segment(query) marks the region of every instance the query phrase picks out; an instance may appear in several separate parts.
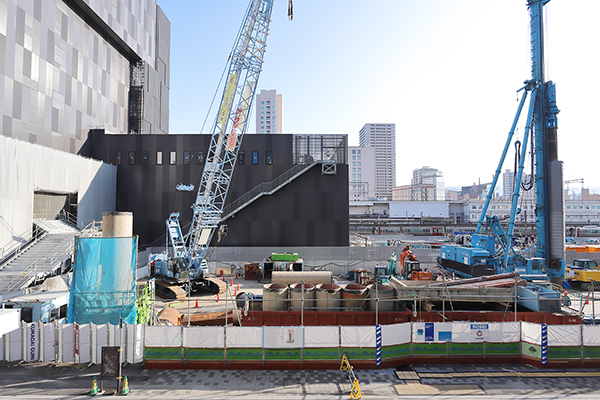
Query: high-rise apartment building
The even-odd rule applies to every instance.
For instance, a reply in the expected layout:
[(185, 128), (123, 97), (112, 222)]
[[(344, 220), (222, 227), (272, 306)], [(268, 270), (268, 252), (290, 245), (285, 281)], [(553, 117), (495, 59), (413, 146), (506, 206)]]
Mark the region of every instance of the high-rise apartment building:
[(5, 0), (0, 8), (0, 31), (4, 55), (0, 59), (0, 80), (3, 84), (4, 99), (0, 121), (2, 135), (72, 153), (78, 152), (85, 141), (90, 128), (101, 127), (112, 133), (161, 134), (168, 133), (169, 111), (168, 103), (169, 95), (170, 22), (154, 0), (45, 0), (41, 1)]
[(396, 175), (396, 159), (395, 136), (395, 124), (365, 124), (359, 133), (359, 143), (360, 147), (369, 147), (374, 148), (375, 176), (375, 184), (374, 193), (377, 199), (388, 200), (392, 200), (392, 189), (395, 185)]
[(506, 169), (504, 173), (502, 174), (503, 184), (503, 198), (507, 199), (511, 199), (514, 192), (514, 186), (515, 180), (514, 171), (510, 169)]
[(349, 182), (349, 201), (363, 201), (375, 198), (375, 149), (367, 147), (348, 146)]
[(256, 133), (263, 133), (267, 134), (276, 133), (281, 134), (283, 131), (282, 108), (282, 94), (277, 94), (276, 90), (262, 90), (256, 97)]

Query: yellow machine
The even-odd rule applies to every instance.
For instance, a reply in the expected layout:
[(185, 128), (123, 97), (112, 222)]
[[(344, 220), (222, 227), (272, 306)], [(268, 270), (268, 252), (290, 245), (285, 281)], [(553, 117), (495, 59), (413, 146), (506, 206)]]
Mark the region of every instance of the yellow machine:
[(591, 290), (593, 283), (595, 289), (600, 287), (600, 267), (596, 261), (591, 259), (575, 259), (572, 266), (567, 266), (565, 270), (565, 279), (573, 286), (580, 285), (583, 290)]

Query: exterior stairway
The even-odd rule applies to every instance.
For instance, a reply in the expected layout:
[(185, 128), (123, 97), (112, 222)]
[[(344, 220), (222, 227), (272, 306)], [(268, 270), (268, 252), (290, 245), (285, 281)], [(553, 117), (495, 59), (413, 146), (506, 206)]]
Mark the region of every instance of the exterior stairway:
[(42, 237), (0, 269), (0, 296), (4, 297), (27, 287), (33, 283), (42, 280), (46, 277), (60, 272), (63, 262), (73, 254), (74, 237), (79, 234), (79, 230), (65, 222), (58, 220), (34, 220), (35, 224), (46, 232)]
[(270, 182), (264, 182), (258, 185), (245, 194), (234, 200), (223, 209), (223, 215), (221, 219), (221, 223), (227, 219), (264, 195), (271, 195), (281, 188), (286, 186), (292, 181), (303, 174), (318, 163), (313, 162), (306, 164), (297, 164), (281, 175)]

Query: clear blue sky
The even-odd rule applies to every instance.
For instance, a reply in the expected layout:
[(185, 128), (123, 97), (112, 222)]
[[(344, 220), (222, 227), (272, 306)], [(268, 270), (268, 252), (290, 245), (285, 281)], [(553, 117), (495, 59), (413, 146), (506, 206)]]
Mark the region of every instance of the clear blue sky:
[[(430, 166), (443, 171), (446, 186), (458, 186), (491, 181), (517, 107), (516, 91), (530, 76), (529, 17), (525, 0), (294, 0), (294, 21), (287, 20), (287, 0), (275, 0), (267, 51), (258, 89), (276, 89), (283, 97), (283, 125), (285, 133), (304, 134), (349, 134), (349, 145), (358, 145), (358, 132), (365, 123), (396, 123), (397, 185), (409, 184), (413, 169)], [(600, 65), (600, 0), (552, 0), (546, 7), (546, 77), (556, 83), (559, 114), (559, 157), (565, 164), (565, 179), (584, 178), (586, 186), (600, 193), (600, 127), (596, 117), (600, 112), (600, 84), (596, 73)], [(170, 133), (200, 132), (249, 0), (157, 0), (171, 22)], [(203, 130), (207, 134), (214, 120), (215, 104)], [(512, 168), (514, 158), (512, 149), (503, 168)], [(255, 133), (254, 111), (247, 133)], [(522, 122), (517, 133), (522, 137), (524, 126)]]

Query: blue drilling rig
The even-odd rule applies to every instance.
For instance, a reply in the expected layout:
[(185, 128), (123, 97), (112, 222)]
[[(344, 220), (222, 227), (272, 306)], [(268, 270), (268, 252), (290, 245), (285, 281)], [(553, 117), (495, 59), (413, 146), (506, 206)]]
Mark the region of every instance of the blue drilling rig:
[[(473, 277), (513, 272), (532, 282), (549, 280), (560, 284), (564, 280), (565, 266), (565, 234), (562, 165), (557, 153), (557, 113), (555, 84), (550, 81), (545, 82), (544, 69), (543, 8), (551, 0), (528, 0), (527, 5), (530, 15), (531, 51), (531, 78), (517, 92), (523, 93), (497, 168), (470, 246), (454, 245), (442, 245), (440, 263), (443, 268), (463, 277)], [(487, 216), (487, 212), (522, 111), (528, 96), (530, 97), (527, 119), (522, 142), (516, 139), (518, 166), (509, 221), (505, 230), (498, 217)], [(514, 250), (513, 237), (516, 216), (521, 212), (518, 204), (521, 189), (534, 189), (536, 197), (536, 220), (537, 236), (534, 256), (526, 257)], [(524, 169), (528, 142), (531, 143), (532, 170), (533, 180), (524, 183)], [(541, 290), (529, 284), (524, 290), (533, 291), (536, 295)]]

